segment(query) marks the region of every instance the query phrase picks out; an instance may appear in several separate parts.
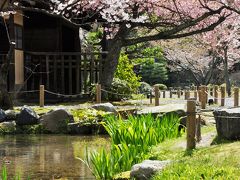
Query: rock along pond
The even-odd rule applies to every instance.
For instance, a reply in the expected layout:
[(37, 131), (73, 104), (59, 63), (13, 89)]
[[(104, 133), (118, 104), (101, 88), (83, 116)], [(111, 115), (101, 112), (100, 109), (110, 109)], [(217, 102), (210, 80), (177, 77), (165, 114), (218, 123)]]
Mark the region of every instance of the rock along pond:
[(14, 176), (19, 174), (21, 179), (27, 179), (28, 177), (31, 179), (41, 179), (45, 180), (54, 179), (94, 179), (89, 169), (79, 158), (83, 159), (86, 155), (86, 151), (92, 151), (97, 150), (102, 147), (106, 148), (109, 144), (109, 138), (102, 136), (76, 136), (54, 135), (37, 135), (33, 136), (25, 135), (17, 135), (15, 136), (4, 136), (0, 137), (0, 165), (5, 164), (8, 172), (8, 177), (13, 178)]

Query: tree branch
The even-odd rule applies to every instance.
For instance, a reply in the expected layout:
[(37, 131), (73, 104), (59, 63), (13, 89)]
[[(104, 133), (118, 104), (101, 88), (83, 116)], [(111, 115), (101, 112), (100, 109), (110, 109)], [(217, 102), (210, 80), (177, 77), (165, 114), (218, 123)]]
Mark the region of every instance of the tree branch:
[(158, 40), (163, 39), (171, 39), (180, 38), (193, 35), (196, 34), (213, 30), (214, 28), (223, 22), (223, 21), (227, 18), (223, 16), (219, 17), (218, 21), (204, 28), (188, 32), (189, 33), (176, 34), (183, 31), (198, 24), (200, 22), (215, 14), (219, 14), (225, 8), (223, 7), (215, 11), (209, 12), (208, 12), (204, 14), (198, 18), (194, 20), (186, 22), (171, 29), (172, 30), (167, 30), (159, 33), (155, 35), (141, 37), (133, 39), (125, 39), (123, 45), (126, 46), (127, 46), (143, 42), (150, 41)]

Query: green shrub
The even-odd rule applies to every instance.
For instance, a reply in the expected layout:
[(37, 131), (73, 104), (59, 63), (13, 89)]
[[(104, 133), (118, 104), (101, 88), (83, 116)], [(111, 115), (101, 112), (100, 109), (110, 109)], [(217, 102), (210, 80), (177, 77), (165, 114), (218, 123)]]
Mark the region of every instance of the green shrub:
[(140, 85), (140, 77), (136, 75), (134, 71), (133, 70), (133, 64), (129, 61), (128, 56), (122, 53), (120, 57), (119, 58), (117, 70), (115, 71), (114, 78), (118, 79), (122, 81), (127, 84), (127, 87), (130, 88), (130, 91), (135, 93)]
[(158, 86), (159, 88), (159, 90), (167, 90), (167, 86), (163, 84), (156, 84), (153, 86)]
[(134, 91), (129, 85), (129, 83), (124, 80), (122, 80), (118, 78), (114, 78), (112, 84), (110, 91), (113, 93), (108, 93), (108, 98), (109, 100), (113, 100), (117, 101), (125, 98), (130, 98), (132, 93), (134, 93)]
[(144, 82), (140, 82), (139, 92), (142, 94), (149, 94), (152, 89), (152, 88), (148, 83)]
[(128, 120), (124, 121), (120, 118), (112, 117), (107, 118), (103, 124), (105, 128), (110, 136), (112, 141), (110, 153), (104, 149), (99, 152), (92, 152), (87, 155), (87, 160), (85, 161), (97, 179), (112, 179), (114, 175), (124, 171), (129, 170), (133, 165), (142, 161), (147, 158), (147, 154), (152, 146), (157, 144), (167, 139), (174, 138), (179, 135), (178, 129), (179, 123), (179, 117), (172, 114), (168, 114), (155, 119), (152, 115), (142, 116), (132, 117), (134, 116), (129, 116)]

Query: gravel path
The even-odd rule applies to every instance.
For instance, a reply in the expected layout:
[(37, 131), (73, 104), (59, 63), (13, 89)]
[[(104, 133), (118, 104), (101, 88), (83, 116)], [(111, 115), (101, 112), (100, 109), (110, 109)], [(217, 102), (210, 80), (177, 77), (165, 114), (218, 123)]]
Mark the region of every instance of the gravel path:
[[(210, 132), (208, 133), (207, 133), (203, 135), (202, 134), (202, 138), (200, 142), (196, 144), (196, 147), (206, 147), (210, 146), (212, 142), (216, 135), (216, 132)], [(183, 141), (182, 141), (176, 144), (175, 147), (176, 148), (186, 148), (186, 140), (185, 140)]]

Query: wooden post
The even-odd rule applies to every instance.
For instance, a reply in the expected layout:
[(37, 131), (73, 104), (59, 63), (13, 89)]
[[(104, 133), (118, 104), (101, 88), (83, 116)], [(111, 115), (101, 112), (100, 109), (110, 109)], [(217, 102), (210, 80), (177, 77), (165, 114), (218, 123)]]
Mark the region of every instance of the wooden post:
[(236, 87), (234, 89), (234, 107), (238, 107), (239, 105), (239, 89), (240, 88)]
[(201, 137), (201, 117), (199, 114), (198, 117), (196, 120), (196, 142), (200, 142), (202, 138)]
[(224, 106), (225, 104), (225, 87), (221, 87), (221, 106)]
[(163, 94), (163, 98), (166, 98), (166, 91), (164, 89)]
[(202, 109), (206, 109), (206, 86), (201, 86), (200, 89), (201, 90), (200, 93), (200, 97), (201, 107)]
[(189, 99), (190, 97), (190, 91), (189, 90), (185, 90), (185, 100)]
[(196, 109), (196, 100), (194, 99), (188, 99), (187, 104), (187, 115), (188, 113), (187, 118), (187, 150), (190, 150), (195, 148), (196, 146), (195, 133), (196, 135), (196, 113), (195, 115)]
[(218, 104), (218, 86), (216, 84), (214, 87), (214, 103), (217, 104)]
[(172, 89), (170, 89), (170, 98), (172, 98)]
[(194, 98), (197, 99), (197, 90), (194, 90)]
[(44, 107), (44, 100), (45, 98), (44, 95), (45, 97), (44, 90), (45, 92), (44, 88), (45, 90), (44, 85), (40, 85), (40, 89), (39, 100), (39, 105), (40, 107)]
[(205, 87), (205, 102), (208, 103), (208, 93), (209, 89), (206, 85)]
[(159, 86), (154, 86), (155, 96), (155, 106), (159, 106), (159, 96), (160, 98)]
[(177, 91), (178, 98), (182, 97), (181, 96), (181, 91), (179, 87)]
[(150, 94), (149, 99), (150, 97), (150, 104), (154, 103), (152, 101), (152, 90), (150, 90)]
[(100, 84), (96, 84), (96, 103), (99, 103), (97, 104), (101, 103), (101, 85)]

